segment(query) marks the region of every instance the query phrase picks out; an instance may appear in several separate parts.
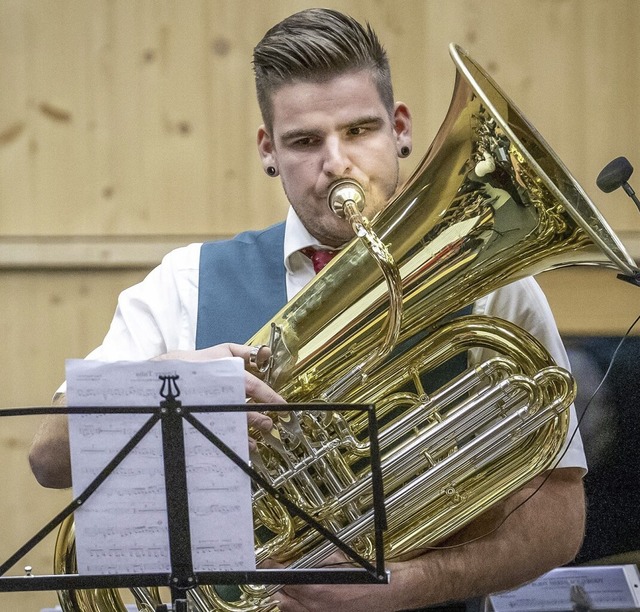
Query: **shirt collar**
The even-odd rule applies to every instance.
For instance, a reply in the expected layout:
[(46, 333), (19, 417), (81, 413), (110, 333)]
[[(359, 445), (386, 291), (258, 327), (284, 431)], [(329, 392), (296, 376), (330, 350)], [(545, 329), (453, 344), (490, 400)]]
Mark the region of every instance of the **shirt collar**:
[(293, 207), (289, 206), (285, 227), (284, 246), (284, 264), (288, 272), (293, 272), (297, 267), (292, 259), (300, 257), (307, 261), (307, 258), (299, 253), (301, 249), (309, 247), (331, 249), (333, 248), (320, 244), (318, 240), (308, 231), (294, 210)]

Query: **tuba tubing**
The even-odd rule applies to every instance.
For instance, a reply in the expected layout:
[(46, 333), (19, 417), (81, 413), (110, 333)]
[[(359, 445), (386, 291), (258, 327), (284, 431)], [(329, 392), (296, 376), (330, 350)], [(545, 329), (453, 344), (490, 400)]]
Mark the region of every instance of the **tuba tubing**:
[[(638, 268), (605, 220), (548, 145), (492, 79), (459, 47), (452, 44), (449, 50), (457, 71), (451, 104), (435, 140), (406, 183), (374, 219), (362, 222), (370, 237), (353, 239), (320, 274), (249, 340), (249, 345), (268, 345), (273, 353), (264, 379), (288, 401), (308, 403), (323, 398), (342, 403), (375, 403), (378, 418), (388, 525), (385, 542), (385, 558), (406, 558), (432, 548), (553, 464), (566, 439), (569, 425), (568, 409), (575, 396), (575, 382), (533, 337), (513, 324), (488, 317), (460, 316), (461, 311), (483, 296), (521, 278), (572, 264), (605, 265), (637, 278)], [(279, 439), (257, 436), (258, 452), (252, 455), (253, 466), (285, 493), (308, 507), (328, 529), (348, 539), (360, 555), (371, 555), (372, 533), (369, 474), (361, 459), (369, 453), (366, 425), (359, 413), (291, 412), (285, 421), (274, 413)], [(292, 567), (314, 567), (334, 550), (258, 488), (253, 499), (257, 561), (272, 557)], [(265, 600), (273, 588), (244, 586), (237, 600), (227, 600), (205, 584), (190, 596), (194, 610), (253, 611), (278, 609)], [(423, 382), (432, 372), (462, 352), (485, 350), (496, 357), (471, 366), (442, 387), (427, 391)], [(112, 592), (61, 592), (60, 599), (64, 612), (123, 611)], [(60, 530), (55, 552), (56, 572), (73, 573), (73, 533), (68, 520)], [(361, 209), (359, 185), (347, 180), (339, 209)], [(401, 297), (397, 308), (390, 308), (389, 286)], [(397, 311), (399, 325), (389, 319), (389, 311)], [(385, 264), (375, 255), (384, 249)]]

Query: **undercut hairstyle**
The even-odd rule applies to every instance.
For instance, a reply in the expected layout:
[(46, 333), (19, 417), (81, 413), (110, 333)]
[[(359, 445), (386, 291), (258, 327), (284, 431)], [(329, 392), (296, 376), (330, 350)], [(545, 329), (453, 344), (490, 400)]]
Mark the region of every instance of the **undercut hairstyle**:
[(253, 62), (258, 102), (266, 128), (271, 134), (273, 125), (273, 95), (281, 86), (299, 82), (322, 83), (341, 75), (362, 70), (370, 71), (374, 84), (389, 115), (393, 117), (394, 99), (389, 64), (386, 52), (370, 25), (363, 26), (353, 18), (333, 10), (314, 8), (293, 14), (271, 28), (254, 49)]

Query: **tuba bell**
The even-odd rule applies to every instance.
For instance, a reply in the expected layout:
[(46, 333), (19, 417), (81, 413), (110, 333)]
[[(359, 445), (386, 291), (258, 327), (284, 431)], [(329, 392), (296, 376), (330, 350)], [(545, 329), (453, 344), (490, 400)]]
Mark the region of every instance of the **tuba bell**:
[[(288, 401), (376, 404), (388, 527), (385, 536), (385, 558), (406, 558), (437, 545), (496, 503), (553, 465), (569, 433), (568, 409), (575, 396), (575, 381), (529, 333), (506, 321), (469, 314), (473, 302), (510, 282), (551, 269), (574, 264), (605, 265), (637, 280), (639, 270), (605, 220), (548, 145), (488, 75), (459, 46), (449, 46), (457, 71), (452, 100), (443, 124), (417, 168), (387, 206), (371, 221), (360, 215), (361, 188), (350, 180), (334, 186), (328, 200), (350, 221), (358, 236), (248, 343), (269, 346), (272, 354), (264, 379)], [(256, 436), (258, 449), (250, 457), (255, 470), (339, 537), (348, 537), (350, 545), (363, 557), (372, 557), (373, 526), (368, 468), (362, 466), (369, 453), (366, 421), (360, 412), (293, 411), (272, 414), (279, 436)], [(255, 488), (253, 498), (257, 563), (271, 557), (294, 568), (315, 567), (335, 550), (315, 530), (301, 523), (263, 490)], [(265, 601), (275, 588), (244, 585), (232, 602), (211, 587), (199, 587), (190, 593), (192, 610), (277, 610), (277, 606)], [(63, 610), (125, 610), (116, 593), (60, 592)], [(55, 572), (74, 573), (72, 524), (68, 520), (58, 535)], [(462, 368), (443, 384), (428, 382), (455, 360), (475, 351), (492, 357)], [(137, 590), (139, 605), (153, 610), (156, 594)]]

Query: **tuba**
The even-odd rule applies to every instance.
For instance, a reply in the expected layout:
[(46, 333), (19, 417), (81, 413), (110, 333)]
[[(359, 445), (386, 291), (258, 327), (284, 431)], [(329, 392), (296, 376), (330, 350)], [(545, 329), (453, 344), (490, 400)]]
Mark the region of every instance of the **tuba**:
[[(360, 216), (364, 194), (358, 184), (347, 180), (333, 186), (328, 203), (349, 220), (357, 235), (322, 272), (249, 341), (250, 345), (271, 347), (271, 357), (264, 371), (265, 380), (288, 401), (376, 404), (387, 522), (384, 549), (386, 559), (406, 558), (434, 547), (540, 473), (552, 467), (567, 437), (575, 384), (569, 372), (557, 366), (544, 347), (528, 333), (507, 321), (469, 314), (474, 301), (507, 284), (542, 271), (574, 264), (596, 264), (615, 268), (636, 282), (639, 270), (605, 220), (548, 145), (488, 75), (459, 46), (449, 46), (457, 71), (452, 100), (443, 124), (418, 167), (385, 208), (372, 221)], [(293, 411), (273, 414), (277, 434), (255, 435), (258, 447), (250, 459), (260, 475), (365, 558), (373, 558), (374, 534), (368, 458), (370, 451), (366, 419), (361, 412)], [(275, 499), (257, 486), (253, 494), (256, 560), (275, 559), (292, 568), (314, 567), (335, 551), (334, 545), (291, 514)], [(207, 585), (190, 591), (192, 610), (258, 611), (278, 609), (266, 600), (278, 588), (243, 585), (232, 600)], [(117, 591), (60, 592), (63, 610), (124, 610)], [(68, 520), (59, 533), (55, 554), (55, 573), (74, 573), (73, 524)], [(154, 592), (136, 588), (134, 595), (144, 611), (159, 603)], [(450, 364), (468, 355), (483, 356), (457, 370)], [(435, 382), (443, 371), (445, 381)]]

